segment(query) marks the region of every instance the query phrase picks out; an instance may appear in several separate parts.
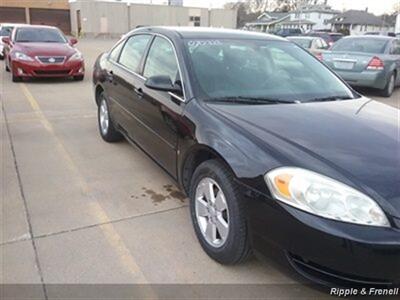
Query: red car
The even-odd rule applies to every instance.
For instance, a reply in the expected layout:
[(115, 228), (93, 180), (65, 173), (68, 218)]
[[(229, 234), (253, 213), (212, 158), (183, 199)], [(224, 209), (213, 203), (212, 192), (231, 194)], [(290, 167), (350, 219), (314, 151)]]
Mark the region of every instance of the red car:
[(84, 60), (82, 54), (74, 46), (78, 41), (73, 37), (69, 41), (58, 28), (49, 26), (36, 26), (26, 25), (15, 27), (10, 37), (3, 37), (2, 40), (5, 45), (4, 51), (5, 53), (5, 65), (6, 71), (11, 71), (12, 75), (12, 80), (16, 82), (20, 81), (24, 78), (41, 77), (72, 77), (76, 80), (83, 80), (84, 76)]

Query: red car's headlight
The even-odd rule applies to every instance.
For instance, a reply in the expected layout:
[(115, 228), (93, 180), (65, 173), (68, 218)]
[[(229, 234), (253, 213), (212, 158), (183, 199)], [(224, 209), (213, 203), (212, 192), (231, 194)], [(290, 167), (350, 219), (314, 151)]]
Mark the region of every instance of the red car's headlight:
[(72, 61), (83, 60), (83, 56), (81, 52), (77, 51), (76, 53), (72, 55), (69, 59), (69, 61)]
[(21, 52), (15, 52), (15, 54), (14, 54), (16, 59), (22, 61), (33, 61), (35, 60), (31, 57)]

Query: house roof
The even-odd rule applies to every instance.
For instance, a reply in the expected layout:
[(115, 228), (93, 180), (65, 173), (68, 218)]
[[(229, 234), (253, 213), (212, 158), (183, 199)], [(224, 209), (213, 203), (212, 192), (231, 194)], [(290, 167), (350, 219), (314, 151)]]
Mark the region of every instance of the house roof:
[(268, 25), (278, 23), (283, 21), (290, 17), (290, 13), (274, 12), (266, 12), (262, 14), (257, 18), (257, 19), (252, 22), (245, 23), (248, 25)]
[(373, 25), (378, 26), (387, 25), (382, 19), (366, 11), (354, 10), (349, 10), (345, 12), (340, 14), (329, 20), (328, 19), (328, 23), (337, 24), (347, 24), (368, 25)]
[(310, 5), (304, 6), (299, 9), (292, 11), (292, 13), (306, 13), (317, 12), (322, 13), (339, 14), (340, 12), (340, 11), (332, 9), (331, 6), (323, 4), (317, 4), (315, 5)]
[(307, 24), (311, 25), (315, 25), (316, 23), (309, 20), (303, 19), (298, 19), (296, 20), (290, 20), (281, 22), (281, 24), (286, 25), (294, 24), (309, 25)]

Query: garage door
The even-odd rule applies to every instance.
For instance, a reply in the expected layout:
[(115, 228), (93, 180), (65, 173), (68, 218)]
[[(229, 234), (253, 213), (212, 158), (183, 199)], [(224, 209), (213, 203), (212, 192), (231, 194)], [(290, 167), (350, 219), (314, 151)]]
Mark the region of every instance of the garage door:
[(0, 7), (0, 23), (25, 23), (25, 10), (24, 8), (4, 7)]
[(31, 8), (30, 10), (31, 24), (40, 25), (47, 25), (59, 27), (66, 35), (71, 33), (70, 10), (52, 9), (43, 9)]

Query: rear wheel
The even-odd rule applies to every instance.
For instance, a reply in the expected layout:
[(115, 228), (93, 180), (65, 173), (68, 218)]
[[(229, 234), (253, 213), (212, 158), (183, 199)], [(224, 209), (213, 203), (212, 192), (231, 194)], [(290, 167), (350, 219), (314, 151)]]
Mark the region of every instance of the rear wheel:
[(98, 108), (98, 121), (100, 134), (103, 139), (107, 142), (111, 143), (119, 141), (123, 138), (121, 134), (116, 130), (112, 121), (110, 115), (108, 104), (106, 98), (103, 93), (99, 96), (100, 98), (100, 102)]
[(396, 77), (394, 73), (392, 74), (391, 74), (385, 87), (381, 92), (382, 96), (387, 97), (391, 97), (391, 96), (393, 93), (395, 87), (395, 83)]
[(229, 169), (224, 164), (217, 160), (210, 160), (201, 164), (194, 173), (191, 181), (190, 194), (190, 204), (191, 216), (196, 235), (204, 251), (213, 259), (222, 264), (237, 264), (247, 259), (250, 253), (250, 248), (244, 209), (240, 189)]

